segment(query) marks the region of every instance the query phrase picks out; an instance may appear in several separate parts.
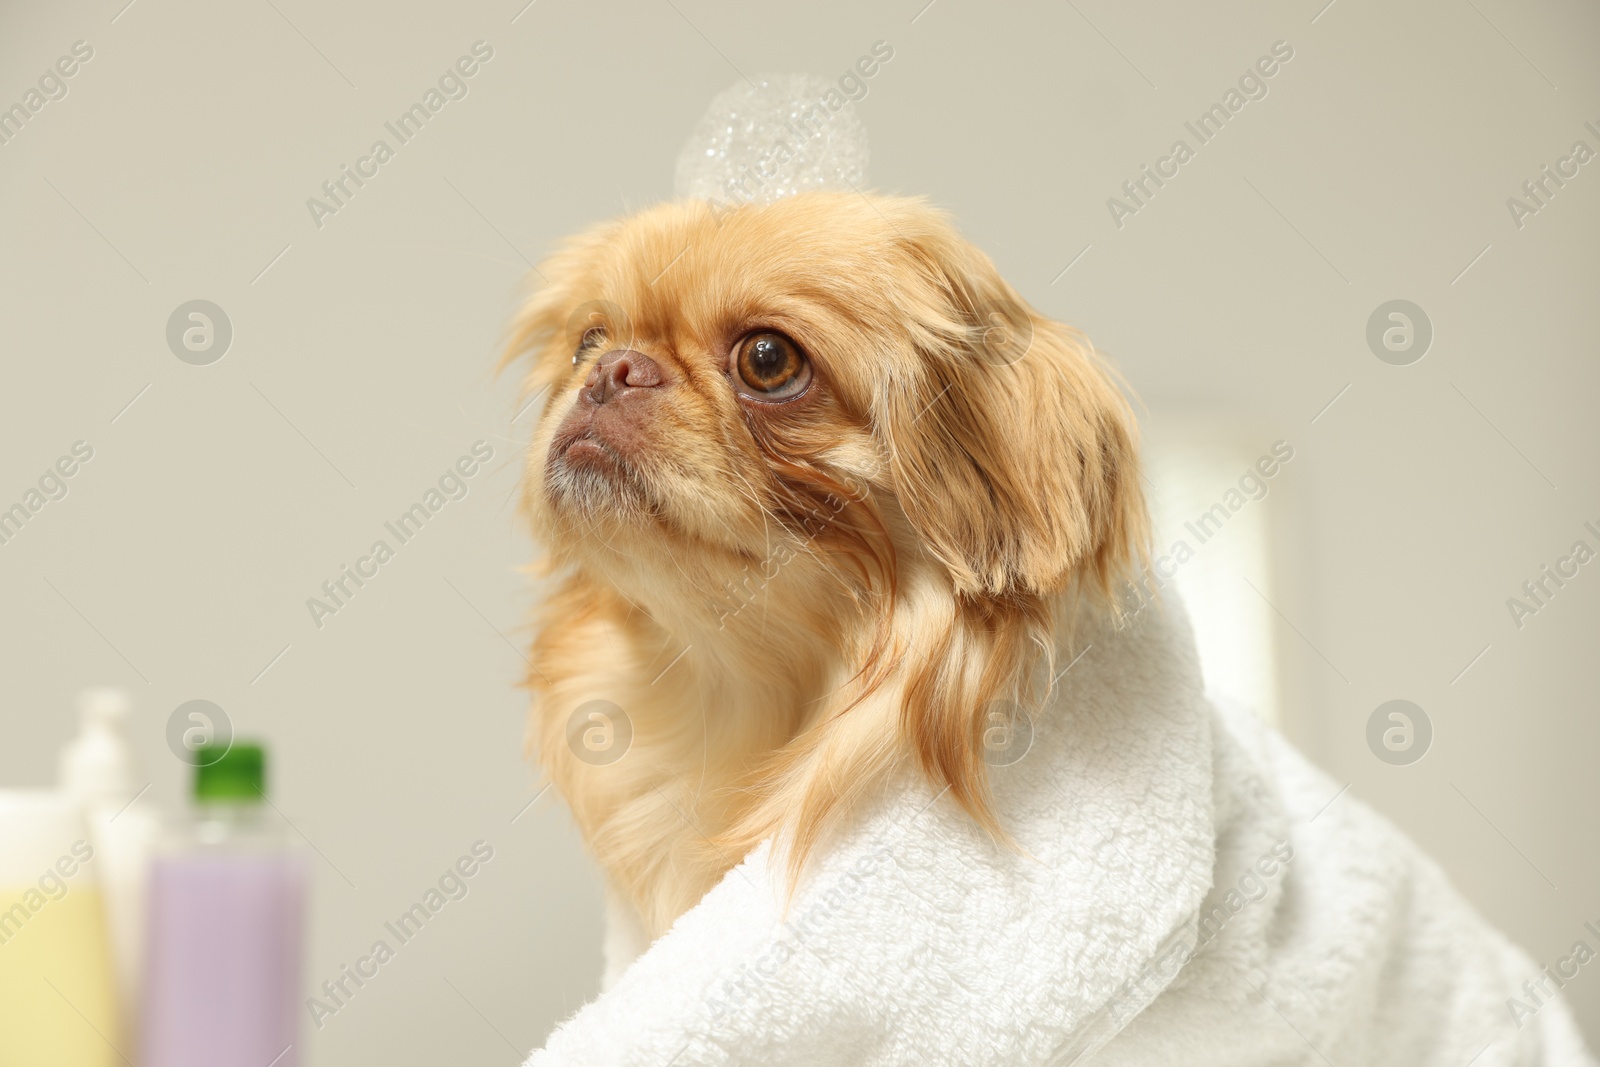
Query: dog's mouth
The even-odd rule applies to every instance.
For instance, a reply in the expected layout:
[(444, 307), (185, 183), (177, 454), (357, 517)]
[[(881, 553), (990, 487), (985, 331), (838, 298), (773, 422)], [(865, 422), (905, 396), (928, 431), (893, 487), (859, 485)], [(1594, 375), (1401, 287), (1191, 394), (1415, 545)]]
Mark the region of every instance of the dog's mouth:
[(549, 459), (552, 464), (559, 462), (572, 466), (607, 470), (622, 473), (630, 469), (621, 452), (593, 424), (590, 419), (587, 425), (563, 427), (552, 440), (549, 450)]
[(598, 412), (574, 411), (560, 426), (550, 442), (546, 459), (546, 484), (552, 500), (573, 503), (585, 508), (608, 503), (617, 505), (627, 501), (637, 504), (648, 500), (647, 481), (636, 457), (642, 443), (636, 430)]

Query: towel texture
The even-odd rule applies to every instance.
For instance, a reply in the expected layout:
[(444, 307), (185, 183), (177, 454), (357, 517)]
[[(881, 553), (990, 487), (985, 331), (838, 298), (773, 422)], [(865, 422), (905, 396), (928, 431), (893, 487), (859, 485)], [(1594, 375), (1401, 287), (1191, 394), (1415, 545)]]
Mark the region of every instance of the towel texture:
[(949, 799), (913, 775), (895, 782), (829, 846), (786, 909), (774, 843), (756, 849), (652, 946), (640, 946), (624, 909), (612, 902), (605, 992), (557, 1029), (529, 1067), (698, 1067), (702, 1065), (1173, 1065), (1319, 1064), (1466, 1067), (1591, 1064), (1563, 1002), (1550, 998), (1519, 1026), (1506, 1005), (1540, 969), (1481, 920), (1409, 841), (1247, 715), (1216, 708), (1206, 698), (1182, 606), (1170, 601), (1146, 610), (1132, 626), (1081, 625), (1062, 664), (1082, 654), (1060, 680), (1023, 759), (992, 771), (997, 810), (1021, 851), (996, 845)]

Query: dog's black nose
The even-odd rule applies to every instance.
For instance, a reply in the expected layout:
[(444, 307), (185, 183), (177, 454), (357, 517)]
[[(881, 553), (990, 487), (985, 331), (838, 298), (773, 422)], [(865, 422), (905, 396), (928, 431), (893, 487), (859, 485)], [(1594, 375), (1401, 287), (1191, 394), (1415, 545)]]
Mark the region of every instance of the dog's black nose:
[(663, 385), (665, 380), (661, 368), (654, 359), (637, 350), (619, 350), (609, 351), (599, 358), (589, 374), (581, 391), (583, 398), (598, 406), (626, 394), (631, 390), (655, 388)]

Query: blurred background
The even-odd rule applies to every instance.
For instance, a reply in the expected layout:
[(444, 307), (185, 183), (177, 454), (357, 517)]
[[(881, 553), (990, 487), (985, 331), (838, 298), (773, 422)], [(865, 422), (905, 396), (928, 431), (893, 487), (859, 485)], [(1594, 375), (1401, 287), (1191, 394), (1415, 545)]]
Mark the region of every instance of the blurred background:
[[(302, 1063), (514, 1063), (599, 988), (600, 882), (565, 813), (522, 756), (532, 546), (516, 515), (517, 465), (536, 414), (492, 368), (531, 266), (571, 230), (669, 196), (677, 151), (713, 95), (742, 77), (782, 71), (842, 77), (881, 40), (893, 50), (851, 102), (870, 132), (872, 185), (943, 205), (1038, 310), (1080, 326), (1116, 363), (1142, 402), (1160, 551), (1193, 550), (1173, 569), (1196, 617), (1210, 684), (1278, 723), (1317, 764), (1420, 841), (1477, 907), (1543, 964), (1564, 956), (1600, 916), (1599, 721), (1600, 564), (1578, 563), (1575, 543), (1600, 552), (1599, 301), (1600, 9), (1574, 1), (1468, 0), (979, 5), (963, 0), (752, 6), (689, 0), (309, 4), (306, 0), (69, 0), (0, 11), (0, 302), (6, 337), (0, 407), (0, 507), (27, 511), (0, 529), (0, 787), (53, 787), (81, 688), (114, 684), (133, 699), (130, 735), (148, 785), (133, 810), (179, 809), (190, 772), (169, 747), (169, 721), (186, 701), (214, 702), (238, 736), (268, 743), (271, 816), (311, 857), (308, 992), (355, 961), (476, 842), (494, 851), (452, 903), (333, 1015), (302, 1018)], [(477, 458), (463, 491), (402, 545), (385, 531), (464, 457)], [(382, 538), (396, 551), (331, 614), (307, 605)], [(475, 69), (417, 133), (388, 130), (465, 56)], [(1564, 990), (1592, 1044), (1600, 1043), (1600, 978), (1586, 970)], [(1408, 700), (1409, 743), (1385, 746), (1368, 727), (1388, 701)], [(1267, 455), (1282, 461), (1260, 484), (1240, 479)], [(1220, 103), (1222, 130), (1189, 128)], [(182, 341), (197, 308), (212, 333)], [(363, 164), (381, 138), (393, 157)]]

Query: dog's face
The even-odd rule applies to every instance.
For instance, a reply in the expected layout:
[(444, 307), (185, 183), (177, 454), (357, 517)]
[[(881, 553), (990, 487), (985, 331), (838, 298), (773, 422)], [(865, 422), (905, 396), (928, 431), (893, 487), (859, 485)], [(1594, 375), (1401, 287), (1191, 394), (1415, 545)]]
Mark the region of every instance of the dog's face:
[(530, 462), (536, 508), (559, 541), (571, 534), (581, 554), (600, 540), (654, 558), (662, 551), (693, 552), (735, 565), (759, 560), (773, 550), (774, 525), (786, 526), (799, 502), (781, 467), (783, 456), (829, 471), (871, 471), (876, 461), (862, 415), (861, 347), (873, 344), (843, 278), (823, 270), (838, 246), (791, 211), (754, 226), (729, 219), (723, 227), (703, 207), (675, 206), (650, 212), (581, 238), (550, 266), (559, 276), (553, 318), (562, 320), (538, 370), (553, 389)]
[(624, 592), (674, 568), (699, 583), (769, 566), (775, 554), (829, 559), (854, 587), (893, 588), (896, 573), (915, 560), (926, 561), (962, 597), (1009, 597), (1057, 592), (1084, 568), (1101, 576), (1124, 555), (1141, 516), (1127, 408), (1090, 351), (1070, 330), (1033, 314), (984, 257), (919, 200), (812, 193), (720, 214), (703, 203), (668, 204), (581, 234), (541, 267), (546, 284), (521, 316), (512, 352), (533, 352), (529, 389), (550, 391), (527, 464), (527, 502), (538, 532), (556, 560), (610, 576)]

